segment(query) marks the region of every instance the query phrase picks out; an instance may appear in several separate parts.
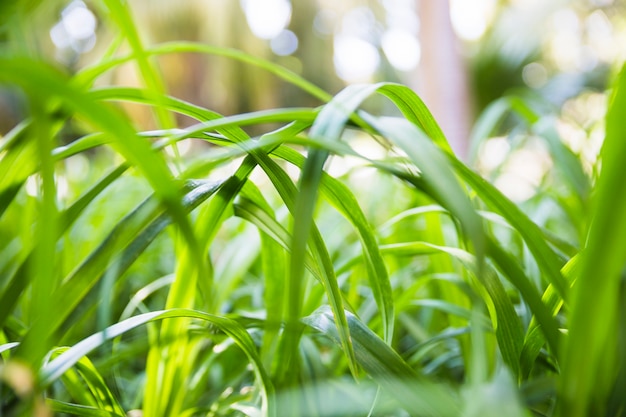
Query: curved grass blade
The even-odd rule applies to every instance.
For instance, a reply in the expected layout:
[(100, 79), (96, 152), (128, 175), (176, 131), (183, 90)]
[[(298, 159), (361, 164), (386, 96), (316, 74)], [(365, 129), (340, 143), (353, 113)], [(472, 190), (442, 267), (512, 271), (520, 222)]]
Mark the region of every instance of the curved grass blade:
[[(525, 338), (522, 353), (523, 376), (529, 375), (532, 369), (531, 367), (539, 354), (544, 342), (536, 317), (533, 317), (529, 325)], [(542, 296), (542, 302), (549, 310), (554, 318), (559, 312), (564, 304), (558, 293), (550, 284)], [(581, 258), (580, 253), (569, 260), (566, 265), (562, 268), (563, 275), (573, 284), (580, 273)]]
[[(246, 182), (240, 194), (240, 202), (234, 206), (235, 215), (251, 220), (252, 215), (246, 218), (242, 214), (241, 205), (251, 206), (258, 214), (259, 223), (255, 223), (259, 229), (261, 241), (261, 263), (263, 274), (265, 278), (264, 283), (265, 328), (261, 352), (267, 369), (272, 369), (271, 376), (277, 373), (276, 368), (272, 368), (272, 360), (275, 355), (279, 337), (280, 326), (284, 319), (285, 294), (284, 290), (287, 278), (287, 254), (290, 238), (287, 233), (276, 220), (274, 212), (260, 190), (252, 182)], [(310, 255), (307, 254), (307, 259), (312, 266)], [(282, 366), (279, 362), (275, 362), (276, 367)], [(278, 235), (282, 234), (282, 243)]]
[[(256, 226), (268, 237), (278, 244), (284, 249), (288, 250), (292, 247), (290, 246), (291, 238), (288, 231), (281, 226), (273, 217), (270, 211), (260, 205), (257, 199), (252, 200), (247, 197), (239, 197), (238, 201), (234, 204), (234, 214), (250, 222)], [(323, 282), (320, 270), (310, 253), (307, 253), (304, 261), (306, 269), (319, 281)]]
[[(304, 259), (306, 255), (306, 249), (313, 222), (313, 213), (323, 166), (329, 154), (326, 150), (311, 149), (301, 172), (293, 212), (294, 219), (291, 246), (291, 254), (289, 266), (289, 278), (287, 285), (288, 301), (286, 319), (291, 327), (296, 327), (301, 317), (301, 310), (303, 303), (303, 297)], [(349, 117), (353, 110), (350, 103), (343, 103), (352, 98), (355, 107), (361, 101), (352, 97), (349, 88), (343, 91), (326, 106), (321, 111), (313, 125), (310, 134), (312, 138), (332, 141), (338, 140)], [(343, 305), (341, 298), (337, 298), (337, 307), (333, 309), (341, 319), (338, 329), (344, 350), (350, 358), (349, 363), (352, 371), (355, 376), (357, 371), (353, 367), (355, 361), (350, 344), (350, 336), (345, 319), (342, 315)], [(347, 111), (342, 108), (338, 111), (345, 104)]]
[(175, 126), (175, 121), (171, 114), (168, 113), (161, 103), (161, 98), (165, 93), (165, 86), (156, 66), (151, 63), (144, 47), (136, 26), (133, 21), (129, 7), (127, 3), (121, 0), (103, 0), (120, 29), (121, 33), (126, 39), (132, 51), (133, 58), (136, 62), (146, 87), (158, 120), (162, 128), (170, 128)]
[[(349, 347), (350, 343), (347, 327), (343, 313), (343, 309), (338, 307), (342, 305), (341, 294), (334, 272), (332, 262), (324, 241), (316, 227), (312, 224), (311, 237), (311, 250), (316, 262), (320, 267), (322, 282), (331, 306), (337, 315), (338, 327), (345, 330), (341, 333), (345, 344)], [(250, 155), (266, 173), (277, 190), (287, 208), (293, 213), (295, 205), (296, 188), (286, 172), (273, 161), (263, 149), (252, 149)], [(281, 350), (287, 364), (294, 360), (299, 337), (298, 323), (295, 322), (293, 332), (288, 331), (291, 335), (284, 338)], [(270, 140), (276, 135), (288, 137), (293, 136), (305, 129), (309, 125), (303, 122), (291, 124), (276, 132), (263, 138)], [(278, 377), (279, 380), (287, 380), (293, 372), (288, 372)], [(352, 356), (348, 356), (353, 370), (355, 363)], [(289, 370), (291, 365), (284, 365), (283, 370)], [(295, 300), (289, 300), (292, 304)]]
[(488, 245), (487, 249), (489, 257), (491, 257), (503, 273), (504, 277), (512, 283), (519, 291), (521, 296), (528, 305), (534, 316), (536, 321), (553, 353), (557, 356), (559, 347), (560, 335), (557, 324), (553, 317), (553, 313), (542, 301), (541, 297), (532, 283), (521, 268), (514, 259), (491, 238), (488, 238)]
[(0, 82), (9, 82), (19, 86), (27, 91), (37, 91), (38, 99), (58, 99), (66, 106), (113, 138), (113, 145), (122, 156), (141, 171), (165, 206), (180, 229), (192, 252), (200, 255), (198, 246), (185, 212), (182, 206), (180, 192), (164, 160), (159, 155), (152, 152), (150, 144), (144, 139), (137, 136), (133, 128), (128, 121), (113, 109), (91, 99), (80, 89), (71, 84), (67, 78), (50, 66), (38, 61), (21, 58), (8, 58), (0, 57), (0, 66), (5, 70), (0, 73)]
[(62, 413), (70, 415), (74, 415), (88, 417), (126, 417), (125, 413), (121, 414), (100, 409), (96, 407), (70, 403), (47, 398), (46, 403), (50, 410), (56, 413)]
[[(79, 216), (100, 193), (126, 171), (128, 165), (122, 164), (108, 174), (84, 194), (66, 210), (60, 213), (59, 218), (59, 224), (57, 228), (57, 241), (73, 223)], [(18, 268), (14, 274), (8, 278), (0, 297), (0, 328), (13, 310), (19, 300), (21, 295), (29, 283), (28, 270), (29, 263), (33, 261), (31, 252), (23, 263)]]
[[(359, 112), (360, 117), (407, 153), (420, 170), (430, 193), (446, 207), (460, 222), (464, 230), (473, 243), (480, 265), (484, 252), (484, 239), (481, 219), (476, 213), (471, 203), (452, 172), (444, 154), (452, 155), (450, 149), (441, 130), (424, 104), (409, 88), (390, 83), (382, 83), (373, 85), (349, 86), (329, 104), (327, 115), (342, 111), (344, 115), (322, 118), (325, 108), (316, 121), (316, 125), (320, 127), (319, 136), (313, 129), (310, 136), (314, 139), (321, 137), (332, 140), (333, 135), (339, 135), (347, 119), (367, 97), (376, 92), (386, 96), (401, 110), (410, 123), (400, 119), (382, 118), (375, 118), (363, 112)], [(314, 163), (319, 165), (319, 161)]]
[[(388, 274), (373, 231), (356, 199), (347, 186), (323, 172), (320, 182), (320, 192), (344, 217), (350, 221), (357, 231), (362, 244), (370, 285), (377, 304), (380, 310), (383, 323), (384, 340), (390, 343), (393, 333), (394, 310), (392, 292)], [(303, 156), (289, 147), (281, 147), (272, 153), (300, 168), (304, 166), (305, 160)]]
[(423, 102), (419, 96), (406, 86), (394, 83), (385, 83), (376, 91), (391, 100), (398, 108), (406, 119), (420, 128), (440, 149), (449, 154), (453, 152), (443, 132), (427, 107)]
[[(64, 386), (73, 400), (79, 402), (83, 406), (90, 406), (115, 415), (125, 415), (125, 412), (106, 384), (104, 380), (95, 367), (87, 357), (83, 357), (76, 363), (74, 367), (66, 372), (62, 377)], [(51, 357), (54, 358), (66, 351), (69, 348), (58, 348), (52, 351)]]
[(457, 248), (436, 246), (425, 242), (408, 242), (397, 244), (380, 246), (384, 254), (393, 254), (397, 256), (426, 255), (430, 249), (445, 253), (462, 263), (480, 285), (476, 287), (477, 291), (482, 297), (489, 310), (501, 353), (504, 360), (517, 377), (520, 372), (520, 360), (523, 337), (523, 328), (515, 309), (495, 271), (487, 265), (481, 270), (478, 265), (478, 261), (472, 254)]
[[(450, 153), (445, 146), (441, 147), (447, 155), (452, 167), (461, 178), (472, 187), (489, 206), (506, 218), (508, 222), (520, 232), (550, 282), (554, 284), (562, 297), (566, 294), (568, 286), (560, 273), (560, 262), (555, 254), (545, 242), (538, 227), (524, 215), (518, 207), (513, 204), (494, 187), (474, 173)], [(424, 112), (425, 122), (420, 122), (409, 116), (405, 109), (403, 113), (407, 119), (426, 129), (425, 133), (432, 139), (440, 137), (441, 131), (428, 113)], [(393, 88), (400, 91), (404, 95), (409, 97), (415, 94), (407, 88), (400, 86), (388, 85), (384, 88)], [(362, 116), (368, 121), (373, 118)], [(477, 232), (476, 239), (482, 240)], [(467, 218), (467, 222), (471, 225), (471, 221)], [(474, 228), (476, 226), (468, 226)]]
[(274, 415), (274, 393), (273, 386), (263, 366), (255, 345), (249, 334), (239, 323), (229, 318), (187, 309), (172, 309), (163, 311), (157, 311), (138, 315), (108, 327), (103, 331), (92, 335), (74, 345), (42, 367), (39, 373), (39, 378), (42, 388), (50, 385), (90, 352), (107, 342), (133, 329), (148, 323), (160, 320), (183, 318), (198, 319), (210, 323), (229, 336), (243, 351), (249, 359), (260, 387), (263, 399), (263, 408), (264, 415)]
[(418, 128), (402, 119), (375, 119), (367, 116), (367, 121), (387, 138), (398, 145), (404, 151), (420, 170), (423, 181), (429, 194), (452, 214), (461, 224), (463, 230), (472, 242), (480, 265), (485, 252), (485, 240), (481, 217), (477, 214), (465, 192), (454, 175), (442, 151), (431, 142)]
[[(322, 283), (332, 309), (335, 314), (335, 319), (340, 330), (339, 334), (345, 347), (351, 370), (356, 373), (354, 356), (351, 349), (351, 342), (343, 309), (338, 309), (344, 305), (334, 270), (333, 264), (323, 239), (317, 227), (312, 222), (310, 231), (311, 239), (310, 244), (313, 257), (321, 272)], [(286, 172), (265, 155), (258, 160), (260, 165), (268, 175), (290, 211), (295, 212), (294, 200), (296, 195), (296, 188)], [(286, 344), (283, 351), (287, 355), (288, 361), (292, 360), (297, 346), (297, 338), (286, 338)], [(290, 310), (292, 314), (301, 308), (292, 306)], [(306, 251), (298, 258), (301, 263), (306, 253)], [(292, 241), (292, 258), (295, 258)], [(287, 294), (293, 294), (292, 289), (288, 289)], [(290, 304), (298, 300), (288, 300)], [(297, 323), (291, 324), (297, 329)], [(294, 278), (291, 274), (290, 280)]]
[[(328, 101), (332, 98), (328, 93), (291, 71), (270, 61), (255, 57), (238, 50), (199, 43), (187, 42), (173, 42), (161, 44), (145, 50), (146, 55), (161, 55), (175, 53), (198, 53), (221, 56), (229, 58), (261, 68), (298, 87), (324, 102)], [(107, 61), (83, 70), (75, 78), (74, 82), (79, 85), (91, 85), (95, 79), (105, 72), (134, 59), (133, 54), (128, 56)]]
[(19, 342), (11, 342), (7, 343), (0, 345), (0, 354), (15, 348), (18, 346), (19, 346)]
[(491, 184), (481, 177), (455, 158), (450, 158), (451, 163), (460, 177), (472, 188), (491, 210), (496, 212), (506, 219), (508, 223), (520, 233), (541, 269), (546, 280), (553, 285), (561, 297), (566, 300), (569, 286), (560, 271), (562, 263), (557, 254), (550, 248), (538, 226), (534, 223), (513, 203)]
[[(398, 401), (406, 411), (415, 416), (458, 416), (460, 412), (460, 404), (457, 396), (450, 388), (432, 383), (416, 372), (392, 349), (366, 326), (350, 313), (346, 312), (347, 317), (357, 362), (378, 384)], [(342, 347), (333, 318), (333, 313), (326, 307), (322, 307), (314, 313), (303, 319), (304, 323), (329, 337)]]
[(150, 151), (149, 145), (143, 140), (124, 140), (123, 138), (135, 137), (135, 133), (128, 121), (108, 107), (102, 105), (88, 98), (84, 92), (69, 85), (65, 77), (53, 68), (44, 63), (23, 59), (0, 58), (1, 64), (5, 69), (0, 76), (0, 82), (11, 82), (28, 90), (36, 88), (41, 97), (57, 97), (63, 100), (65, 105), (72, 108), (76, 113), (81, 114), (112, 137), (119, 151), (129, 160), (143, 171), (158, 193), (162, 195), (166, 204), (170, 203), (175, 204), (178, 192), (172, 182), (171, 177), (163, 161)]
[[(172, 220), (154, 198), (149, 198), (132, 212), (119, 222), (108, 236), (87, 258), (81, 265), (66, 278), (55, 296), (59, 307), (56, 313), (46, 324), (53, 330), (57, 329), (67, 318), (73, 310), (102, 277), (110, 261), (117, 258), (116, 266), (118, 273), (122, 273), (150, 243)], [(219, 189), (222, 184), (205, 181), (191, 184), (191, 189), (184, 199), (185, 208), (190, 211), (209, 197)], [(36, 335), (29, 333), (26, 337), (36, 337)]]
[[(623, 67), (615, 82), (606, 117), (606, 135), (601, 153), (602, 169), (595, 189), (590, 220), (591, 224), (587, 244), (581, 255), (581, 270), (573, 289), (569, 318), (569, 331), (562, 357), (562, 375), (559, 391), (560, 406), (557, 415), (576, 417), (592, 415), (605, 415), (610, 393), (615, 388), (623, 392), (625, 387), (614, 387), (618, 373), (626, 367), (617, 346), (624, 328), (619, 306), (621, 289), (624, 285), (624, 276), (626, 237), (626, 195), (623, 191), (623, 157), (626, 153), (626, 132), (623, 125), (623, 112), (626, 107), (626, 68)], [(621, 402), (622, 411), (626, 406), (626, 401), (622, 395)]]

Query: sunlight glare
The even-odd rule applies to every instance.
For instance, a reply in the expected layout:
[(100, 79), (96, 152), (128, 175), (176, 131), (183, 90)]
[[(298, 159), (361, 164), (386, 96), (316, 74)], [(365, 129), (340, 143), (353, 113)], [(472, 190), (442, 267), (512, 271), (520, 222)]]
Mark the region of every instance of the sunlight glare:
[(280, 34), (288, 25), (291, 19), (292, 7), (291, 3), (287, 0), (242, 0), (242, 6), (249, 26), (254, 35), (259, 38), (269, 40), (274, 38)]
[(458, 36), (469, 41), (475, 41), (481, 38), (486, 31), (495, 11), (496, 4), (495, 0), (451, 0), (450, 5), (450, 15), (453, 27)]
[(334, 56), (333, 60), (338, 76), (345, 81), (350, 82), (365, 82), (370, 80), (378, 68), (380, 61), (379, 53), (376, 47), (370, 43), (352, 35), (340, 34), (335, 37), (334, 44)]
[(293, 31), (287, 30), (283, 30), (279, 35), (270, 40), (270, 46), (272, 50), (276, 55), (283, 56), (287, 56), (293, 54), (297, 50), (299, 42), (297, 37)]
[(73, 1), (61, 12), (61, 20), (52, 27), (49, 33), (51, 40), (58, 49), (66, 49), (70, 48), (77, 53), (82, 53), (90, 51), (95, 46), (96, 36), (95, 32), (97, 25), (97, 21), (95, 16), (91, 10), (89, 10), (83, 1)]
[(401, 71), (412, 71), (418, 66), (421, 56), (421, 49), (419, 41), (416, 37), (409, 32), (392, 28), (384, 33), (381, 41), (383, 50), (391, 65)]

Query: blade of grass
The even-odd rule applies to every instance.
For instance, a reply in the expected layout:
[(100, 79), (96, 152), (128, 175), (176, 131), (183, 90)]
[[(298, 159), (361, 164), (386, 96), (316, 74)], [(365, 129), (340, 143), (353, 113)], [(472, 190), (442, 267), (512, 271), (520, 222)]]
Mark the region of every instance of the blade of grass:
[[(73, 204), (66, 210), (60, 213), (56, 241), (67, 230), (96, 197), (123, 173), (127, 169), (127, 165), (123, 164), (112, 171), (85, 193)], [(5, 321), (14, 309), (19, 300), (21, 295), (28, 285), (30, 281), (28, 277), (28, 265), (33, 261), (27, 257), (27, 258), (18, 268), (12, 276), (8, 278), (0, 296), (0, 327), (4, 325)], [(32, 252), (27, 256), (32, 257)]]
[(163, 128), (170, 128), (175, 126), (175, 120), (167, 111), (161, 103), (161, 98), (165, 93), (165, 88), (164, 83), (158, 72), (157, 68), (149, 60), (135, 24), (132, 18), (128, 3), (121, 0), (103, 0), (103, 2), (109, 10), (111, 14), (131, 48), (133, 58), (136, 62), (144, 82), (146, 84), (148, 95), (153, 105), (159, 124)]
[(480, 264), (484, 255), (484, 235), (482, 220), (473, 207), (466, 193), (461, 187), (443, 153), (418, 128), (402, 119), (376, 119), (369, 117), (364, 117), (368, 122), (390, 140), (398, 145), (411, 159), (420, 170), (428, 191), (437, 201), (450, 211), (453, 216), (459, 220), (464, 231), (472, 242)]
[[(161, 44), (144, 51), (147, 56), (156, 55), (161, 55), (175, 53), (186, 53), (190, 52), (221, 56), (229, 58), (261, 68), (298, 87), (324, 102), (329, 101), (332, 97), (326, 92), (295, 73), (281, 66), (271, 62), (245, 53), (235, 49), (227, 48), (204, 44), (189, 42), (173, 42)], [(95, 79), (105, 72), (131, 60), (135, 58), (132, 54), (128, 56), (107, 61), (97, 64), (82, 71), (76, 76), (75, 81), (78, 85), (91, 85)]]
[(521, 354), (523, 335), (523, 329), (514, 307), (496, 273), (490, 266), (485, 265), (483, 270), (479, 270), (477, 258), (471, 254), (458, 248), (446, 247), (441, 247), (424, 242), (406, 242), (402, 243), (381, 246), (382, 253), (404, 256), (409, 256), (419, 254), (428, 254), (430, 250), (436, 250), (451, 256), (465, 266), (479, 285), (474, 285), (477, 293), (481, 295), (490, 312), (491, 319), (495, 330), (499, 348), (505, 362), (516, 376), (519, 375), (520, 367), (519, 363)]
[(142, 172), (166, 207), (188, 243), (191, 251), (199, 254), (199, 249), (180, 199), (180, 190), (176, 185), (164, 160), (158, 155), (151, 151), (150, 145), (142, 138), (136, 137), (134, 129), (126, 119), (110, 108), (89, 98), (79, 89), (70, 84), (67, 78), (50, 66), (39, 61), (17, 58), (12, 59), (2, 57), (0, 61), (0, 66), (5, 69), (0, 75), (0, 82), (11, 82), (27, 90), (35, 90), (40, 98), (56, 98), (61, 100), (63, 104), (114, 138), (113, 144), (122, 155)]
[(273, 415), (274, 401), (273, 386), (263, 367), (254, 343), (250, 336), (242, 326), (232, 319), (188, 309), (171, 309), (173, 310), (157, 311), (138, 315), (113, 325), (101, 332), (92, 335), (74, 345), (42, 367), (39, 374), (40, 383), (45, 387), (50, 385), (81, 359), (97, 348), (109, 341), (147, 323), (167, 319), (187, 318), (202, 320), (215, 326), (230, 337), (243, 351), (249, 359), (259, 384), (263, 399), (262, 409), (265, 415)]
[[(66, 372), (62, 378), (64, 387), (75, 401), (80, 402), (82, 406), (90, 406), (102, 411), (116, 415), (124, 415), (125, 413), (123, 409), (106, 384), (103, 378), (89, 359), (84, 357), (78, 361), (74, 367)], [(66, 351), (69, 348), (57, 348), (52, 351), (50, 357), (54, 358)]]
[[(595, 190), (591, 215), (591, 225), (586, 247), (582, 253), (581, 270), (573, 289), (571, 308), (568, 319), (569, 331), (562, 357), (562, 375), (559, 388), (559, 409), (557, 415), (575, 417), (592, 415), (603, 416), (620, 367), (624, 366), (623, 360), (618, 357), (617, 345), (619, 334), (623, 325), (618, 314), (618, 303), (620, 299), (620, 287), (624, 285), (623, 271), (626, 260), (624, 253), (626, 242), (626, 195), (623, 191), (622, 155), (626, 154), (626, 132), (623, 126), (623, 110), (626, 106), (626, 70), (622, 69), (615, 82), (606, 117), (606, 135), (601, 153), (602, 168)], [(622, 411), (626, 405), (622, 397)]]
[(56, 413), (62, 413), (71, 415), (75, 415), (87, 417), (126, 417), (125, 413), (121, 414), (100, 409), (96, 407), (77, 404), (74, 404), (47, 398), (46, 403), (50, 408), (50, 410)]
[(566, 303), (569, 285), (563, 277), (560, 271), (562, 263), (556, 253), (550, 248), (538, 226), (534, 223), (513, 203), (491, 184), (468, 168), (461, 162), (455, 158), (450, 158), (451, 162), (457, 173), (478, 195), (487, 205), (490, 209), (501, 215), (512, 226), (518, 231), (525, 241), (543, 273), (542, 275), (548, 282), (552, 284)]
[[(420, 416), (458, 416), (460, 411), (458, 399), (453, 391), (446, 386), (434, 384), (418, 374), (392, 349), (366, 326), (350, 313), (346, 312), (356, 358), (359, 364), (376, 382), (399, 402), (411, 415)], [(334, 313), (324, 306), (317, 311), (303, 319), (304, 323), (329, 337), (342, 347), (333, 318)]]
[[(390, 344), (393, 333), (394, 310), (390, 284), (388, 274), (380, 253), (375, 235), (356, 199), (347, 186), (323, 172), (320, 182), (320, 192), (343, 216), (351, 222), (357, 231), (362, 244), (365, 261), (369, 266), (367, 270), (370, 284), (377, 304), (381, 312), (381, 317), (383, 321), (384, 332), (384, 340)], [(300, 168), (304, 165), (305, 159), (300, 153), (288, 147), (280, 147), (272, 153), (277, 156)], [(324, 145), (328, 145), (325, 140)]]
[[(149, 198), (136, 209), (120, 221), (104, 241), (65, 279), (54, 297), (58, 302), (58, 308), (55, 314), (46, 322), (51, 331), (57, 329), (67, 318), (73, 310), (84, 298), (104, 274), (109, 263), (119, 255), (116, 266), (118, 273), (122, 273), (163, 229), (172, 222), (171, 218), (158, 203), (154, 198)], [(221, 183), (199, 182), (192, 185), (192, 189), (185, 198), (185, 208), (190, 211), (214, 193), (220, 187)], [(36, 334), (29, 332), (26, 337), (37, 338)]]

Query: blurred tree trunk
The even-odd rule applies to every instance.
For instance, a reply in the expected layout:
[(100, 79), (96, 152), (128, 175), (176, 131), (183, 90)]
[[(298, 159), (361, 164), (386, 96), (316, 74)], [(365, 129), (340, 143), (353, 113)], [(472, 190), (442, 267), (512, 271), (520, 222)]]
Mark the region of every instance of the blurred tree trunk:
[(420, 31), (420, 41), (422, 49), (421, 63), (416, 75), (410, 82), (411, 86), (418, 92), (442, 128), (455, 153), (462, 159), (466, 158), (469, 145), (469, 136), (471, 121), (471, 113), (468, 80), (464, 60), (460, 52), (460, 44), (452, 28), (448, 0), (417, 0), (417, 8), (421, 22)]

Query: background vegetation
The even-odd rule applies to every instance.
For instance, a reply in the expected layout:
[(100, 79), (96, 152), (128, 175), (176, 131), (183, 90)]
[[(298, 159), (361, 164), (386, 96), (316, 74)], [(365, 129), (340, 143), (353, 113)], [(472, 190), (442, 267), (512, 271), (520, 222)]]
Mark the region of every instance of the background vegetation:
[[(476, 115), (466, 156), (457, 156), (422, 98), (396, 80), (421, 88), (418, 68), (395, 60), (385, 44), (385, 29), (404, 27), (390, 17), (410, 2), (347, 3), (342, 11), (322, 2), (295, 3), (278, 33), (263, 35), (250, 19), (249, 2), (181, 5), (113, 0), (73, 3), (25, 1), (0, 3), (0, 83), (2, 87), (0, 175), (0, 416), (36, 415), (135, 416), (301, 415), (306, 416), (621, 416), (626, 412), (624, 289), (626, 194), (622, 193), (621, 157), (626, 154), (622, 111), (626, 106), (626, 74), (620, 71), (621, 4), (610, 2), (565, 2), (541, 9), (554, 30), (531, 42), (502, 32), (513, 27), (509, 15), (532, 10), (532, 2), (478, 2), (483, 26), (461, 27), (454, 17), (462, 3), (451, 1), (452, 29), (464, 39), (471, 100), (465, 103)], [(341, 69), (341, 34), (369, 42), (376, 64), (368, 74)], [(286, 54), (275, 41), (290, 23), (299, 48)], [(368, 21), (372, 25), (365, 35), (347, 33)], [(317, 38), (304, 33), (316, 22)], [(559, 55), (564, 44), (571, 45), (570, 55)]]

